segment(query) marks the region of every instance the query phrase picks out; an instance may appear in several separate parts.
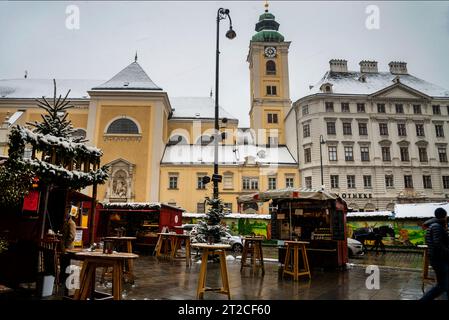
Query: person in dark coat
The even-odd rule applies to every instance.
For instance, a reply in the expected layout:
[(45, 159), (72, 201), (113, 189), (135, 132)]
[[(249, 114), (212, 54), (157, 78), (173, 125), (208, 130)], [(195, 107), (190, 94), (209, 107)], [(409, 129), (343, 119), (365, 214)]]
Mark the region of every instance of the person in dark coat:
[(430, 264), (435, 272), (437, 284), (428, 291), (420, 300), (432, 300), (440, 296), (441, 294), (446, 293), (446, 299), (449, 299), (449, 239), (447, 231), (447, 212), (442, 208), (437, 208), (435, 211), (435, 216), (436, 220), (430, 222), (426, 225), (430, 225), (426, 233), (426, 242), (428, 246), (428, 251)]

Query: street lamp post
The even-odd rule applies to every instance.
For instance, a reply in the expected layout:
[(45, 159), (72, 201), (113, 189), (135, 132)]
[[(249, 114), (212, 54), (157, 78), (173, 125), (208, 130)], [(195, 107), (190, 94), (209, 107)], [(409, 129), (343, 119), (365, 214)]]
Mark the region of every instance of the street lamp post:
[(213, 195), (214, 199), (218, 199), (219, 195), (218, 182), (221, 180), (218, 174), (218, 145), (220, 133), (219, 132), (219, 53), (219, 25), (220, 21), (229, 17), (230, 27), (226, 33), (226, 37), (233, 40), (236, 36), (236, 32), (232, 29), (232, 22), (231, 18), (229, 14), (229, 9), (220, 8), (217, 13), (217, 17), (216, 22), (217, 26), (216, 31), (216, 59), (215, 82), (215, 123), (214, 146), (214, 173), (212, 178), (213, 182)]
[(320, 162), (321, 178), (321, 186), (325, 185), (324, 184), (323, 165), (322, 148), (322, 145), (325, 144), (325, 139), (324, 141), (323, 135), (320, 135)]

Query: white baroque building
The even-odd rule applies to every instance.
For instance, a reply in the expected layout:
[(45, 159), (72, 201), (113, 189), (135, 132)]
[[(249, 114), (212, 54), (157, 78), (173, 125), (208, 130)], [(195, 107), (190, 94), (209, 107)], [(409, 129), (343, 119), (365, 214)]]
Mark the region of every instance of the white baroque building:
[[(350, 208), (357, 211), (393, 210), (395, 203), (408, 202), (432, 202), (449, 200), (449, 166), (447, 153), (449, 138), (449, 91), (409, 74), (405, 62), (389, 62), (389, 72), (378, 72), (377, 61), (360, 61), (360, 71), (348, 71), (347, 60), (330, 60), (330, 69), (316, 85), (310, 88), (309, 94), (296, 101), (286, 117), (286, 128), (296, 128), (296, 135), (286, 135), (286, 142), (291, 150), (297, 150), (295, 156), (298, 160), (302, 186), (317, 188), (322, 185), (346, 199)], [(321, 180), (320, 145), (322, 150), (323, 184)]]

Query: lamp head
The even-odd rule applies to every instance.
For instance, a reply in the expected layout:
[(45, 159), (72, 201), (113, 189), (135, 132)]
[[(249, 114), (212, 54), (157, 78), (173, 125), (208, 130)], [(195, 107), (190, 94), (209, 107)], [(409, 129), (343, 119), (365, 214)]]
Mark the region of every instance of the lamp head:
[(236, 33), (233, 29), (231, 25), (230, 28), (226, 33), (226, 36), (227, 38), (232, 40), (233, 39), (236, 37)]

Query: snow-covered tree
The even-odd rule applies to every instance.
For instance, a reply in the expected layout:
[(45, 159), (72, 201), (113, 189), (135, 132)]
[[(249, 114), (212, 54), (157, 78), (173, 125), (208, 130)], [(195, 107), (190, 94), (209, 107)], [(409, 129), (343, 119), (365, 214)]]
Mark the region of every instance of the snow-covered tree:
[(192, 242), (202, 243), (206, 243), (211, 242), (217, 243), (221, 242), (221, 237), (225, 236), (226, 231), (228, 231), (228, 228), (221, 224), (221, 220), (224, 216), (224, 206), (222, 201), (219, 197), (218, 199), (206, 197), (208, 208), (205, 219), (199, 221), (198, 225), (193, 232), (193, 237)]

